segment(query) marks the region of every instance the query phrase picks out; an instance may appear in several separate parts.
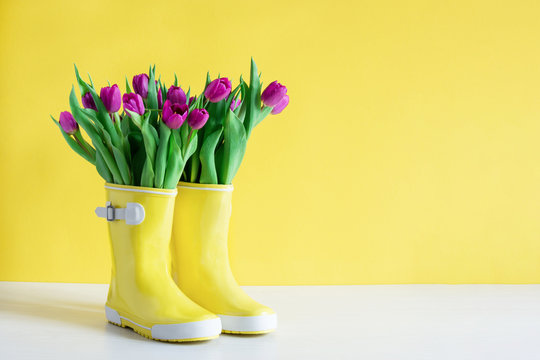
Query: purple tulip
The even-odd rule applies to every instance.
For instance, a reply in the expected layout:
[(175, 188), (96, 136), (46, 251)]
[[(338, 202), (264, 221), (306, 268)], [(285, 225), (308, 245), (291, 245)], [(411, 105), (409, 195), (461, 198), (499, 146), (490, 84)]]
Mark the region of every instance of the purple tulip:
[(197, 100), (197, 97), (195, 96), (191, 96), (193, 97), (190, 97), (188, 104), (188, 106), (191, 106), (192, 103)]
[(162, 117), (163, 115), (163, 122), (171, 129), (179, 129), (186, 119), (188, 112), (188, 106), (185, 104), (170, 103), (172, 102), (170, 100), (166, 100), (164, 105), (163, 112)]
[(163, 107), (163, 98), (162, 94), (161, 87), (158, 87), (157, 98), (158, 105), (158, 109), (162, 109)]
[(283, 98), (287, 92), (287, 88), (276, 81), (270, 83), (261, 95), (261, 99), (264, 104), (269, 107), (273, 107), (277, 105)]
[(212, 81), (207, 87), (204, 93), (205, 97), (211, 102), (216, 103), (224, 99), (229, 95), (231, 91), (232, 85), (228, 78), (219, 78)]
[(167, 99), (171, 101), (174, 104), (186, 104), (186, 100), (187, 100), (185, 92), (180, 87), (172, 85), (169, 89), (167, 93)]
[(187, 120), (188, 121), (188, 125), (194, 129), (195, 130), (201, 129), (206, 123), (209, 117), (209, 113), (204, 109), (193, 109), (189, 116)]
[(96, 111), (97, 111), (97, 107), (96, 106), (93, 98), (91, 93), (89, 92), (84, 95), (83, 95), (81, 99), (83, 104), (83, 107), (87, 109), (92, 109)]
[(238, 107), (241, 105), (241, 100), (237, 98), (235, 99), (233, 99), (230, 106), (231, 111), (233, 111)]
[(109, 113), (115, 113), (120, 109), (122, 101), (121, 96), (120, 90), (116, 84), (112, 85), (114, 86), (108, 87), (102, 87), (100, 93), (100, 97), (105, 107)]
[(70, 135), (74, 134), (78, 131), (79, 127), (73, 116), (70, 112), (66, 111), (62, 112), (61, 111), (59, 118), (59, 122), (64, 132), (65, 132)]
[(289, 96), (287, 95), (285, 95), (279, 103), (274, 106), (271, 112), (271, 114), (275, 115), (281, 113), (289, 103)]
[(132, 80), (133, 89), (135, 93), (139, 94), (143, 99), (146, 99), (148, 95), (148, 89), (149, 79), (148, 75), (143, 73), (144, 74), (135, 75)]
[(142, 115), (145, 113), (145, 108), (144, 103), (142, 98), (139, 94), (133, 93), (128, 93), (130, 94), (125, 94), (123, 95), (123, 99), (124, 109)]

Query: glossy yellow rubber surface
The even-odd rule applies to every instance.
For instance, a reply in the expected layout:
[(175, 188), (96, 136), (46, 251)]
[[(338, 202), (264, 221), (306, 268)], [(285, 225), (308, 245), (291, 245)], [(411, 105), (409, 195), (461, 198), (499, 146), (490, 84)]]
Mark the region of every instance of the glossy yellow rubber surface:
[[(227, 243), (230, 218), (231, 214), (232, 186), (184, 183), (180, 182), (178, 188), (178, 194), (175, 207), (173, 230), (173, 239), (171, 244), (173, 276), (179, 287), (184, 293), (198, 304), (216, 314), (234, 316), (256, 316), (274, 314), (272, 309), (257, 302), (248, 296), (237, 283), (230, 268)], [(224, 326), (223, 332), (227, 332)]]
[[(127, 225), (122, 219), (108, 222), (112, 251), (112, 276), (107, 301), (107, 306), (117, 311), (122, 318), (122, 323), (117, 325), (130, 327), (142, 335), (151, 338), (151, 332), (143, 327), (150, 328), (155, 325), (179, 324), (217, 318), (216, 316), (195, 303), (182, 293), (172, 279), (170, 269), (170, 243), (175, 197), (175, 190), (169, 190), (106, 184), (106, 198), (115, 207), (125, 208), (127, 202), (135, 202), (143, 205), (145, 212), (144, 221), (138, 225)], [(167, 341), (187, 341), (186, 339), (178, 340), (171, 339)]]

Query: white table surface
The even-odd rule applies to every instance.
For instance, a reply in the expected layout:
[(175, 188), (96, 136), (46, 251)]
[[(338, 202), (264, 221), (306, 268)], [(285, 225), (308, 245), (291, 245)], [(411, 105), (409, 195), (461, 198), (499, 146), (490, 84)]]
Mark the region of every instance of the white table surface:
[(223, 335), (216, 340), (192, 343), (165, 343), (148, 340), (127, 329), (119, 328), (106, 322), (103, 307), (108, 285), (82, 284), (35, 283), (0, 282), (0, 359), (254, 359), (460, 359), (540, 359), (540, 285), (422, 285), (245, 287), (246, 291), (257, 300), (274, 308), (278, 314), (278, 330), (272, 334), (251, 336)]

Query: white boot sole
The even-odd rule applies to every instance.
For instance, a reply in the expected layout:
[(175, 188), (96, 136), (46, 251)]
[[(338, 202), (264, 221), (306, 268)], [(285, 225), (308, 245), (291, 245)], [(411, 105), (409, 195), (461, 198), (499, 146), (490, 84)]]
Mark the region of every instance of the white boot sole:
[(117, 311), (105, 305), (105, 311), (107, 320), (115, 325), (123, 327), (129, 327), (139, 334), (146, 337), (154, 340), (175, 342), (194, 341), (208, 340), (218, 337), (222, 330), (221, 322), (219, 318), (186, 323), (172, 324), (162, 324), (155, 325), (149, 328), (139, 324), (128, 318), (120, 315)]
[(220, 317), (222, 325), (222, 332), (226, 333), (245, 334), (261, 334), (271, 332), (277, 328), (277, 314), (268, 314), (270, 315), (250, 316), (240, 316), (218, 315)]

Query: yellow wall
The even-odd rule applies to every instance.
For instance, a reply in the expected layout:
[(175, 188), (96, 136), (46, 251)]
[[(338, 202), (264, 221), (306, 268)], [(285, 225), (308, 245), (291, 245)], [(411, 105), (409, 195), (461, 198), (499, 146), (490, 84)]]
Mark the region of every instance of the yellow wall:
[(108, 282), (110, 259), (105, 221), (95, 218), (93, 208), (104, 203), (103, 183), (94, 169), (69, 149), (48, 116), (68, 109), (68, 92), (75, 81), (72, 66), (76, 61), (82, 73), (90, 72), (97, 86), (119, 82), (123, 89), (124, 77), (145, 71), (152, 62), (169, 84), (176, 70), (182, 83), (200, 91), (207, 69), (236, 79), (241, 73), (248, 74), (250, 56), (254, 56), (266, 82), (278, 79), (288, 86), (292, 103), (281, 116), (267, 118), (252, 135), (242, 167), (236, 178), (231, 236), (232, 266), (242, 284), (485, 283), (540, 283), (540, 29), (538, 1), (174, 1), (4, 1), (0, 2), (0, 189), (0, 280), (87, 282)]

